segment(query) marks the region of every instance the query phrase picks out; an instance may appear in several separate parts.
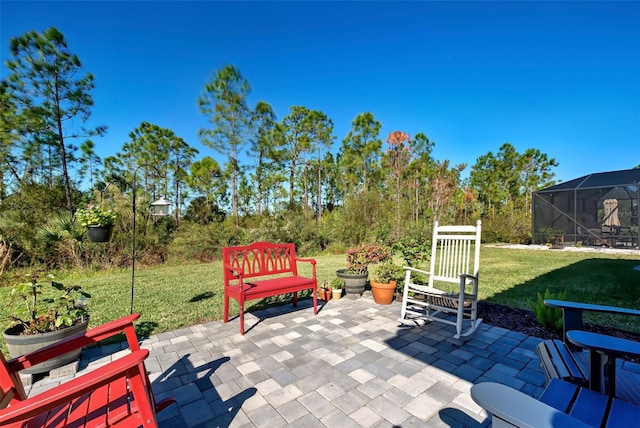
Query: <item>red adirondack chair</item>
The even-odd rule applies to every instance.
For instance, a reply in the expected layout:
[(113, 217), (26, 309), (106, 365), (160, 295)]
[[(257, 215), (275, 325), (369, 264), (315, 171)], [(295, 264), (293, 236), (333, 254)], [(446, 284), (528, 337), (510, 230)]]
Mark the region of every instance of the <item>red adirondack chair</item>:
[[(172, 397), (156, 403), (144, 362), (150, 351), (140, 349), (133, 323), (141, 315), (133, 314), (79, 334), (41, 349), (7, 361), (0, 352), (0, 426), (5, 427), (111, 427), (157, 427), (156, 413), (176, 401)], [(131, 353), (89, 372), (36, 395), (27, 397), (19, 376), (19, 371), (68, 352), (97, 342), (123, 332), (124, 331)]]

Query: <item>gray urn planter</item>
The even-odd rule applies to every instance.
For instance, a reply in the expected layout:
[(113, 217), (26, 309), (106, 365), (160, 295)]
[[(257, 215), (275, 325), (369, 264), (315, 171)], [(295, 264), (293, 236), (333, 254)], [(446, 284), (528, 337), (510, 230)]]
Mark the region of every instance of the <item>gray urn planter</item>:
[(346, 269), (336, 270), (337, 277), (343, 279), (345, 283), (345, 294), (355, 294), (362, 295), (365, 290), (366, 285), (368, 276), (368, 272), (357, 274), (345, 273)]
[[(14, 326), (4, 331), (4, 339), (7, 345), (11, 358), (14, 358), (22, 355), (42, 348), (51, 344), (67, 338), (81, 332), (85, 332), (88, 328), (89, 320), (87, 317), (87, 320), (78, 324), (57, 331), (27, 335), (19, 335), (22, 330), (22, 325)], [(44, 373), (72, 362), (79, 358), (82, 349), (77, 349), (61, 356), (36, 365), (21, 371), (21, 373), (34, 374)]]

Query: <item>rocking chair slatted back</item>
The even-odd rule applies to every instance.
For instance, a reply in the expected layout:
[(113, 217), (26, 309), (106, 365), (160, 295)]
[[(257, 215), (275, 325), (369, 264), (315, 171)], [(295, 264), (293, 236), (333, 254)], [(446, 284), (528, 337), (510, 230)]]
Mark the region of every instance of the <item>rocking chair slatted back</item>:
[[(435, 221), (432, 242), (432, 253), (430, 271), (433, 274), (429, 276), (429, 287), (433, 287), (434, 281), (440, 281), (452, 283), (459, 283), (460, 279), (460, 274), (467, 274), (477, 277), (479, 272), (480, 246), (475, 244), (480, 242), (480, 228), (475, 226), (439, 226), (437, 221)], [(473, 255), (473, 264), (471, 265), (471, 255)]]

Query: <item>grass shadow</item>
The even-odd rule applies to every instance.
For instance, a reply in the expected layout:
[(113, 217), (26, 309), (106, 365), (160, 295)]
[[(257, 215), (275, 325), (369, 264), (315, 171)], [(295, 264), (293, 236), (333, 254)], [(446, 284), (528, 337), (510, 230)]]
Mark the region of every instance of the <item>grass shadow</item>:
[[(538, 293), (544, 294), (547, 289), (556, 296), (562, 292), (567, 292), (567, 300), (585, 303), (640, 309), (640, 272), (634, 269), (640, 262), (633, 259), (588, 258), (548, 272), (501, 291), (486, 299), (486, 301), (530, 310), (529, 301), (536, 302)], [(615, 316), (608, 314), (599, 314), (585, 313), (585, 320), (597, 324), (609, 325), (616, 328), (640, 333), (640, 318), (627, 316)]]
[(193, 297), (189, 300), (189, 303), (194, 303), (213, 298), (216, 294), (210, 291), (208, 291), (197, 295)]

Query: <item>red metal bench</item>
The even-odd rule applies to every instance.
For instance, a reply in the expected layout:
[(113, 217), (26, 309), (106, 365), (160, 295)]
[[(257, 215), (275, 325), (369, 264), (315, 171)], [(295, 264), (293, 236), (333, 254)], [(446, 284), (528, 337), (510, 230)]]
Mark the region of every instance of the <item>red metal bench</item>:
[[(308, 258), (304, 259), (296, 257), (295, 246), (290, 243), (278, 244), (266, 242), (259, 242), (246, 246), (223, 247), (224, 292), (224, 323), (228, 322), (229, 316), (229, 297), (237, 300), (239, 305), (240, 333), (244, 335), (244, 306), (246, 301), (290, 293), (293, 293), (293, 307), (297, 306), (297, 293), (308, 289), (312, 291), (314, 314), (317, 314), (317, 293), (316, 260)], [(305, 277), (298, 274), (298, 262), (311, 263), (312, 277)]]
[[(144, 363), (150, 351), (140, 349), (132, 321), (139, 319), (139, 314), (133, 314), (79, 334), (41, 349), (7, 361), (0, 352), (0, 426), (5, 427), (111, 427), (157, 427), (156, 414), (175, 401), (172, 397), (156, 403)], [(77, 349), (123, 332), (125, 333), (131, 353), (87, 373), (31, 397), (27, 397), (19, 377), (19, 371)]]

